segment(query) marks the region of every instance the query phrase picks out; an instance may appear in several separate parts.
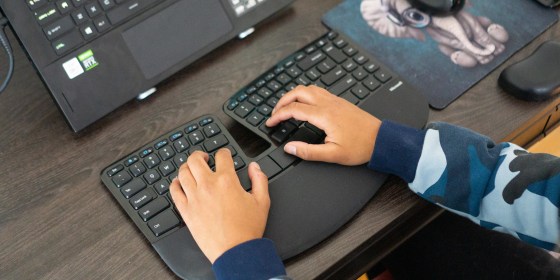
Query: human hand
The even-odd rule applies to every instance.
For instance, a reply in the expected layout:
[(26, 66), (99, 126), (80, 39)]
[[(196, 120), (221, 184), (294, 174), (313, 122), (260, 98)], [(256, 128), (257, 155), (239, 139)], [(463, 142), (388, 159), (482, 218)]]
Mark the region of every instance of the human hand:
[(252, 193), (246, 192), (241, 185), (236, 173), (230, 151), (226, 149), (220, 149), (215, 155), (215, 173), (211, 170), (207, 163), (209, 158), (208, 154), (198, 151), (192, 154), (180, 168), (177, 179), (174, 179), (170, 187), (170, 192), (176, 207), (185, 222), (197, 244), (208, 259), (212, 263), (226, 251), (241, 243), (262, 237), (264, 232), (270, 206), (270, 199), (268, 191), (268, 178), (260, 169), (257, 163), (250, 163), (248, 170), (252, 185)]
[(266, 125), (271, 127), (291, 118), (311, 123), (325, 132), (326, 136), (324, 144), (312, 144), (296, 141), (287, 143), (284, 148), (285, 152), (299, 157), (305, 160), (331, 162), (346, 165), (360, 165), (368, 162), (372, 155), (376, 138), (381, 124), (380, 120), (352, 104), (344, 99), (340, 98), (317, 86), (298, 86), (280, 99), (272, 113), (271, 117), (267, 120)]

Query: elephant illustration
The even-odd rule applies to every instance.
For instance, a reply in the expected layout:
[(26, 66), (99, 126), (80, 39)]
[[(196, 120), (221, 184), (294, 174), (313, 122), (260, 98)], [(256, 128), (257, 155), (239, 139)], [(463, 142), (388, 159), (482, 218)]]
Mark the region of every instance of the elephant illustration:
[(491, 21), (486, 17), (472, 15), (466, 11), (466, 7), (454, 15), (445, 17), (430, 16), (412, 7), (407, 0), (362, 0), (360, 9), (363, 18), (369, 26), (384, 36), (395, 38), (411, 38), (421, 41), (426, 41), (425, 32), (438, 43), (438, 47), (441, 52), (450, 58), (452, 62), (463, 67), (470, 68), (480, 64), (487, 64), (506, 49), (504, 45), (508, 40), (510, 36), (504, 27)]

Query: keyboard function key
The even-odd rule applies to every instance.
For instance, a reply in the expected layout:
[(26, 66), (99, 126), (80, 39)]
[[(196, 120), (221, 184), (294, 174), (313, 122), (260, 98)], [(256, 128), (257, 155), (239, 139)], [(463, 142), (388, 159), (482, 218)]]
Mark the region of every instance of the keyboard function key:
[(158, 150), (164, 147), (168, 144), (168, 141), (166, 140), (162, 140), (158, 142), (154, 145), (154, 147), (157, 151)]
[(188, 134), (193, 132), (197, 130), (198, 129), (198, 125), (194, 124), (190, 125), (189, 125), (185, 128), (185, 132)]
[(47, 0), (28, 0), (26, 1), (28, 5), (31, 10), (35, 10), (46, 4), (49, 1)]
[(124, 169), (124, 166), (120, 164), (117, 165), (113, 167), (108, 171), (107, 170), (107, 174), (110, 178), (111, 177), (117, 173)]
[(177, 132), (173, 134), (169, 137), (169, 138), (171, 142), (174, 142), (181, 138), (183, 136), (182, 132)]
[(148, 148), (144, 149), (144, 150), (139, 153), (141, 154), (139, 154), (141, 158), (143, 158), (149, 155), (153, 152), (153, 149), (151, 148)]
[(136, 156), (131, 156), (131, 157), (127, 159), (124, 163), (126, 167), (128, 167), (133, 164), (137, 162), (140, 159)]
[(205, 118), (200, 121), (199, 124), (201, 127), (205, 126), (214, 122), (213, 118), (209, 117), (207, 118)]

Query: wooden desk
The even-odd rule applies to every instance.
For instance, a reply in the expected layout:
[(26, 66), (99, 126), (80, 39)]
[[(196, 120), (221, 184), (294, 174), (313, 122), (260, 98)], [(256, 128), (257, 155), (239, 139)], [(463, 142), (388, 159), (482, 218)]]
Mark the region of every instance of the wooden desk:
[[(326, 29), (321, 25), (321, 16), (341, 1), (337, 0), (299, 0), (285, 13), (258, 27), (255, 34), (243, 41), (235, 40), (162, 83), (156, 95), (142, 102), (132, 101), (79, 134), (72, 134), (39, 78), (12, 36), (17, 64), (15, 74), (7, 91), (0, 96), (0, 279), (173, 279), (173, 275), (100, 182), (99, 174), (102, 168), (163, 133), (189, 120), (206, 113), (216, 114), (225, 122), (242, 145), (247, 146), (255, 139), (222, 112), (222, 104), (230, 95), (284, 57), (325, 33)], [(326, 278), (330, 276), (337, 279), (357, 276), (439, 213), (439, 209), (418, 198), (399, 179), (392, 179), (358, 215), (331, 237), (303, 254), (287, 262), (288, 274), (297, 279)], [(544, 103), (528, 103), (514, 99), (499, 89), (496, 82), (500, 71), (506, 66), (528, 55), (542, 42), (550, 38), (560, 39), (560, 27), (558, 23), (443, 111), (432, 111), (430, 119), (455, 123), (478, 131), (498, 141), (513, 139), (516, 131), (549, 112), (560, 100)]]

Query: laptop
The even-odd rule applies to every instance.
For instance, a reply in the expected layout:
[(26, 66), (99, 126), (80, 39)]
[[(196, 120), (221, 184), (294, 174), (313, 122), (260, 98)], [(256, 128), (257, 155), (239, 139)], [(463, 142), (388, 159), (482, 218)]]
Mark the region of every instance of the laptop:
[(294, 0), (18, 0), (0, 1), (0, 8), (9, 21), (14, 32), (72, 130), (78, 132), (127, 102), (144, 93), (152, 92), (154, 86), (179, 70), (289, 5)]

